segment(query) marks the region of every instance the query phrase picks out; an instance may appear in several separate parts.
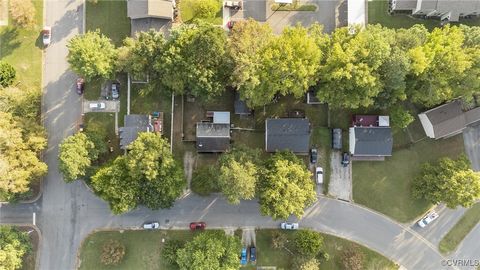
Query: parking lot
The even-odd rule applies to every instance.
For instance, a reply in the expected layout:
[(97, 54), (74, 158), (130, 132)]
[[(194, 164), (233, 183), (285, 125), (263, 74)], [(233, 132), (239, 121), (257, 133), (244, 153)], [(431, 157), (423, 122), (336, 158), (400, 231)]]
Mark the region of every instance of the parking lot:
[(330, 195), (339, 199), (350, 201), (352, 200), (352, 167), (350, 162), (345, 168), (341, 163), (342, 158), (341, 156), (341, 152), (337, 151), (333, 151), (331, 155), (331, 171), (329, 187), (329, 193)]

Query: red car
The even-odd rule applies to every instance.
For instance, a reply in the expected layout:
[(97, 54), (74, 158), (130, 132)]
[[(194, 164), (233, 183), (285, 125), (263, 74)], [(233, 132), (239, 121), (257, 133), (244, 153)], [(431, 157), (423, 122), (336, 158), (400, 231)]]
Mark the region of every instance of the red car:
[(190, 228), (192, 231), (199, 230), (204, 230), (206, 226), (206, 223), (204, 222), (191, 222), (190, 224)]

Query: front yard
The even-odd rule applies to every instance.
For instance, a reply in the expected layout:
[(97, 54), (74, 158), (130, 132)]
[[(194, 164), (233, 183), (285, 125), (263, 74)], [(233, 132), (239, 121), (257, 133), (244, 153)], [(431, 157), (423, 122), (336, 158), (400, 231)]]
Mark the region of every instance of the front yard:
[(130, 20), (127, 16), (127, 0), (118, 0), (114, 1), (108, 0), (99, 0), (96, 4), (86, 0), (86, 31), (94, 31), (98, 29), (104, 34), (111, 39), (116, 46), (121, 46), (124, 38), (130, 36)]

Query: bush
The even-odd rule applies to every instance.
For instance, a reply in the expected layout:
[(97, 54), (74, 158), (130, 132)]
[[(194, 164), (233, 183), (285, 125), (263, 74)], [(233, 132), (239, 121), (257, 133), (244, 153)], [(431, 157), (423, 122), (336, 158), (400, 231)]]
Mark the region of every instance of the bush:
[(196, 18), (200, 18), (205, 19), (214, 18), (219, 10), (220, 6), (218, 1), (216, 0), (196, 0), (193, 7), (194, 13), (194, 17)]
[(298, 256), (300, 257), (295, 257), (293, 264), (293, 269), (296, 270), (319, 270), (319, 261), (315, 258), (308, 258), (302, 257)]
[(356, 247), (352, 246), (343, 251), (343, 252), (341, 256), (342, 258), (342, 263), (345, 269), (354, 270), (359, 270), (363, 269), (363, 263), (364, 257), (363, 253)]
[(21, 27), (30, 27), (34, 25), (35, 23), (34, 19), (36, 11), (33, 4), (31, 0), (10, 0), (10, 7), (9, 5), (10, 10), (10, 14), (16, 25), (17, 25)]
[(18, 231), (16, 228), (9, 226), (0, 226), (0, 269), (12, 270), (17, 269), (21, 269), (24, 255), (31, 251), (32, 247), (27, 233)]
[(204, 166), (195, 171), (194, 172), (192, 177), (191, 186), (192, 191), (202, 196), (207, 196), (211, 194), (220, 191), (218, 184), (216, 168), (211, 166)]
[(0, 61), (0, 87), (7, 87), (11, 85), (14, 81), (16, 77), (16, 72), (14, 68), (9, 64), (3, 61)]
[(118, 265), (122, 260), (125, 254), (125, 247), (123, 244), (116, 240), (109, 240), (104, 243), (104, 244), (102, 248), (101, 261), (104, 265)]
[(323, 237), (317, 232), (310, 230), (300, 230), (295, 233), (294, 245), (297, 251), (304, 256), (309, 257), (313, 257), (319, 254), (323, 247)]
[(164, 259), (169, 264), (177, 266), (177, 250), (183, 248), (183, 244), (181, 241), (177, 240), (168, 240), (165, 244), (163, 248), (161, 253), (162, 259)]
[(397, 106), (392, 109), (390, 114), (391, 118), (392, 126), (402, 129), (404, 129), (408, 127), (415, 119), (408, 111), (400, 106)]
[(287, 236), (285, 233), (277, 231), (273, 231), (272, 234), (272, 248), (277, 249), (284, 248), (286, 244), (288, 241)]

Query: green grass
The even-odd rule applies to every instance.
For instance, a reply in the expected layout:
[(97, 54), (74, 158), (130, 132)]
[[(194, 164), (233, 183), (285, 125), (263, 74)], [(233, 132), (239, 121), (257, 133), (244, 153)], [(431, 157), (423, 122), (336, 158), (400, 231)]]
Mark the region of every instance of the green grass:
[(444, 254), (450, 253), (450, 252), (454, 251), (461, 242), (472, 229), (477, 225), (480, 220), (480, 203), (476, 203), (476, 204), (466, 211), (462, 217), (448, 233), (442, 239), (439, 244), (439, 250)]
[[(422, 199), (414, 199), (411, 194), (411, 185), (413, 180), (419, 173), (424, 162), (433, 161), (443, 157), (456, 157), (464, 152), (463, 138), (461, 134), (451, 138), (437, 141), (429, 139), (423, 140), (403, 149), (394, 150), (392, 156), (381, 162), (371, 162), (353, 161), (353, 197), (354, 201), (375, 210), (385, 214), (401, 222), (407, 222), (417, 217), (426, 211), (431, 205), (426, 201)], [(396, 139), (394, 134), (394, 142)]]
[(432, 29), (440, 26), (440, 21), (433, 19), (426, 19), (414, 18), (405, 14), (398, 14), (390, 15), (388, 12), (388, 1), (384, 0), (373, 0), (368, 2), (368, 24), (380, 24), (386, 27), (393, 28), (409, 28), (416, 24), (422, 24), (428, 29)]
[(99, 0), (98, 3), (94, 4), (89, 1), (86, 1), (86, 27), (87, 31), (93, 31), (97, 29), (111, 39), (116, 46), (121, 46), (124, 38), (130, 36), (130, 20), (127, 16), (127, 0)]
[[(197, 0), (181, 0), (179, 5), (180, 13), (183, 22), (188, 23), (192, 22), (193, 19), (195, 19), (195, 13), (193, 9), (194, 4), (193, 3)], [(218, 3), (219, 9), (214, 18), (205, 19), (201, 19), (207, 22), (209, 22), (215, 25), (222, 25), (223, 21), (222, 13), (223, 7), (223, 2), (222, 0), (218, 0)]]

